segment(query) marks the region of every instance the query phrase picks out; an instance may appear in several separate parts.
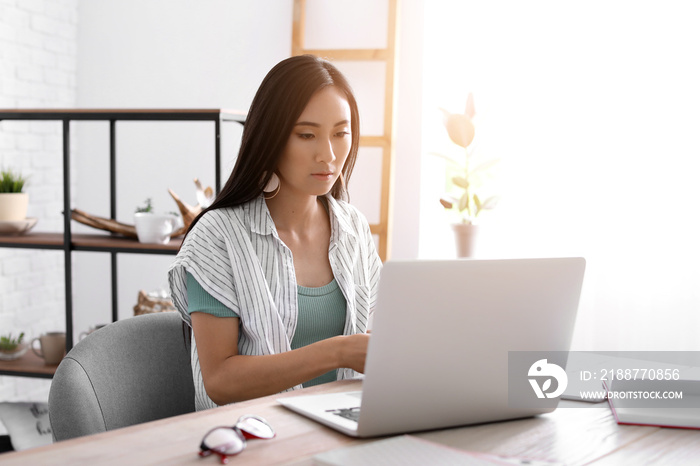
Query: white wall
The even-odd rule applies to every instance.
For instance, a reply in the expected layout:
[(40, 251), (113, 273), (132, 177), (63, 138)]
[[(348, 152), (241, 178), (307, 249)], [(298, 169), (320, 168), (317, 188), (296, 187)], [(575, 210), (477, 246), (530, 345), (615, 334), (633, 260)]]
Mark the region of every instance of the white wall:
[[(275, 63), (289, 55), (291, 31), (291, 1), (267, 2), (265, 9), (256, 1), (123, 1), (99, 0), (80, 2), (78, 86), (78, 105), (82, 107), (111, 108), (219, 108), (246, 109), (264, 75)], [(157, 123), (121, 122), (117, 124), (117, 219), (133, 224), (133, 210), (150, 197), (158, 211), (178, 210), (166, 190), (170, 187), (187, 202), (195, 204), (193, 178), (198, 177), (207, 185), (214, 185), (214, 123), (190, 122)], [(77, 190), (76, 207), (98, 215), (109, 215), (108, 169), (108, 124), (100, 122), (81, 124), (79, 132), (79, 170), (82, 175)], [(109, 257), (104, 254), (76, 254), (75, 323), (77, 332), (110, 319)], [(131, 316), (139, 288), (149, 291), (166, 286), (166, 272), (173, 256), (131, 255), (118, 255), (119, 307), (120, 318)], [(233, 165), (240, 131), (236, 123), (226, 123), (224, 127), (222, 154), (222, 175), (225, 179)]]
[[(17, 1), (0, 1), (0, 107), (226, 108), (247, 109), (262, 78), (272, 66), (291, 53), (292, 0), (214, 0), (115, 0)], [(208, 123), (122, 123), (118, 123), (117, 156), (118, 219), (131, 223), (134, 208), (150, 196), (159, 210), (175, 210), (175, 205), (167, 193), (169, 187), (194, 204), (193, 176), (213, 186), (213, 125)], [(398, 127), (393, 258), (409, 258), (417, 256), (417, 206), (420, 153), (420, 84), (422, 52), (421, 37), (423, 0), (404, 2), (400, 32)], [(61, 252), (0, 249), (0, 331), (25, 331), (30, 336), (64, 327), (63, 257)], [(27, 190), (31, 197), (29, 215), (39, 218), (38, 230), (62, 232), (61, 131), (59, 123), (4, 123), (0, 123), (0, 165), (18, 167), (32, 178)], [(73, 159), (72, 166), (72, 206), (97, 215), (109, 216), (108, 179), (108, 125), (101, 122), (77, 122), (72, 124)], [(73, 253), (74, 335), (111, 319), (109, 256), (102, 253)], [(146, 256), (119, 254), (119, 318), (131, 316), (138, 289), (152, 290), (166, 286), (165, 274), (173, 256)], [(37, 379), (0, 377), (0, 399), (46, 399), (49, 382)], [(355, 15), (367, 15), (375, 21), (360, 21), (344, 26), (343, 41), (383, 36), (374, 29), (385, 24), (368, 11), (378, 2), (365, 2)], [(240, 129), (233, 123), (224, 125), (222, 177), (228, 177), (238, 146)], [(346, 20), (345, 15), (319, 10), (359, 4), (319, 2), (314, 9), (329, 22), (322, 34), (342, 30), (331, 23)], [(351, 76), (353, 86), (360, 92), (375, 85), (374, 78), (361, 76)], [(321, 47), (337, 46), (324, 41), (311, 24), (307, 36)], [(371, 94), (362, 119), (371, 127), (373, 120), (382, 120), (371, 110)], [(74, 231), (93, 232), (90, 228), (73, 223)]]
[[(180, 0), (93, 0), (79, 2), (78, 105), (82, 107), (224, 108), (247, 109), (260, 82), (271, 67), (291, 54), (292, 1), (210, 0), (199, 2)], [(196, 176), (213, 186), (213, 125), (204, 123), (119, 123), (117, 144), (118, 219), (131, 223), (134, 208), (151, 196), (158, 210), (175, 210), (175, 205), (167, 193), (168, 186), (190, 203), (195, 203), (192, 180)], [(404, 9), (405, 26), (402, 30), (400, 81), (399, 116), (396, 180), (397, 190), (393, 257), (417, 257), (417, 182), (420, 157), (419, 124), (419, 99), (421, 59), (420, 46), (421, 1), (408, 2)], [(98, 215), (109, 215), (107, 167), (108, 128), (106, 123), (84, 123), (79, 125), (79, 182), (75, 206)], [(109, 259), (105, 254), (75, 254), (75, 332), (109, 320)], [(166, 286), (166, 270), (173, 257), (119, 255), (119, 313), (122, 318), (131, 315), (138, 289), (151, 290)], [(234, 123), (225, 125), (222, 176), (227, 179), (237, 151), (240, 131)], [(346, 25), (346, 33), (356, 39), (372, 32), (373, 22)], [(361, 74), (348, 76), (358, 92), (374, 84)], [(327, 22), (343, 21), (343, 14), (321, 12)], [(347, 5), (342, 2), (322, 2), (309, 8), (322, 8)], [(365, 123), (375, 117), (371, 110), (362, 110)], [(308, 36), (314, 38), (313, 22), (309, 23)]]
[[(0, 108), (24, 108), (73, 107), (76, 101), (76, 66), (77, 0), (57, 2), (50, 0), (38, 0), (30, 2), (5, 1), (0, 3)], [(25, 332), (25, 339), (30, 340), (43, 332), (61, 330), (65, 327), (64, 313), (63, 256), (61, 252), (14, 249), (0, 249), (0, 334)], [(30, 178), (25, 190), (30, 196), (28, 216), (38, 218), (36, 229), (44, 231), (62, 231), (62, 191), (61, 124), (54, 122), (0, 122), (0, 167), (17, 169)], [(15, 400), (41, 400), (47, 397), (49, 381), (16, 377), (0, 377), (0, 401)]]

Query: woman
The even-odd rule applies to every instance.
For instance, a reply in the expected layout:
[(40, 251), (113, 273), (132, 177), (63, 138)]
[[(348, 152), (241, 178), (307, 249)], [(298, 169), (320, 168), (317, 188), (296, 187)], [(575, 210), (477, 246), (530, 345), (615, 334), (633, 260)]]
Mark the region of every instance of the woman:
[(198, 410), (343, 378), (352, 378), (363, 372), (368, 342), (367, 325), (375, 303), (381, 265), (366, 219), (344, 200), (359, 147), (359, 115), (353, 92), (343, 75), (329, 62), (308, 55), (284, 59), (268, 73), (255, 96), (245, 124), (238, 159), (228, 181), (212, 205), (195, 219), (169, 272), (172, 299), (185, 320), (193, 329), (192, 364)]

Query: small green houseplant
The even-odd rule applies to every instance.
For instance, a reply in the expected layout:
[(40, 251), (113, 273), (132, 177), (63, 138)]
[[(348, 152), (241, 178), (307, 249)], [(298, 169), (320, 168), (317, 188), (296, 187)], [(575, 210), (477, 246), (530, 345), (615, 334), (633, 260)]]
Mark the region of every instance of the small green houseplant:
[(472, 120), (475, 114), (473, 95), (469, 94), (464, 114), (451, 113), (443, 109), (443, 123), (452, 142), (464, 150), (464, 157), (460, 160), (456, 160), (452, 157), (436, 154), (449, 161), (448, 172), (452, 175), (450, 178), (451, 192), (441, 197), (440, 202), (447, 209), (455, 209), (459, 214), (461, 223), (473, 224), (482, 212), (493, 209), (498, 202), (498, 196), (484, 196), (481, 192), (484, 180), (488, 177), (489, 171), (497, 164), (499, 160), (488, 160), (476, 163), (474, 151), (471, 145), (475, 135), (475, 127)]
[(16, 337), (13, 336), (12, 333), (0, 336), (0, 360), (15, 360), (23, 356), (27, 351), (30, 345), (23, 343), (24, 336), (23, 332)]
[(9, 170), (4, 169), (0, 171), (0, 221), (22, 221), (26, 219), (28, 203), (28, 196), (23, 190), (27, 179), (19, 173)]
[(12, 353), (16, 352), (22, 343), (24, 337), (24, 333), (22, 331), (16, 339), (11, 333), (7, 335), (0, 336), (0, 351), (7, 353)]
[(2, 170), (0, 173), (0, 193), (21, 193), (23, 189), (27, 179), (20, 174), (12, 171), (12, 170)]
[(153, 213), (154, 211), (151, 198), (147, 198), (145, 201), (145, 205), (143, 206), (138, 206), (135, 211), (135, 213)]
[(499, 160), (477, 160), (472, 144), (475, 134), (475, 127), (473, 121), (475, 110), (473, 96), (470, 92), (468, 97), (464, 113), (452, 113), (442, 109), (443, 117), (443, 124), (451, 141), (460, 149), (461, 155), (457, 158), (441, 154), (434, 154), (446, 159), (449, 163), (447, 169), (449, 192), (440, 198), (440, 202), (445, 209), (455, 211), (458, 215), (458, 223), (453, 223), (458, 257), (469, 257), (473, 255), (473, 251), (477, 228), (475, 224), (480, 214), (485, 211), (495, 208), (499, 200), (498, 196), (485, 194), (484, 182), (488, 179), (491, 169), (497, 164)]
[(138, 206), (134, 215), (135, 226), (138, 240), (143, 243), (150, 243), (167, 244), (170, 240), (171, 235), (175, 232), (180, 225), (179, 219), (179, 215), (175, 213), (157, 214), (152, 204), (152, 200), (149, 198), (145, 200), (145, 206)]

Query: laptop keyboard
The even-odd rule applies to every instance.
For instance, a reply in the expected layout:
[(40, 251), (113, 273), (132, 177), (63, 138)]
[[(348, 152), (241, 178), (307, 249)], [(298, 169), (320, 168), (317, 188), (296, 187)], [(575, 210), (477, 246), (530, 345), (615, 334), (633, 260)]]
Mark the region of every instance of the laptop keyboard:
[(355, 407), (351, 408), (326, 410), (329, 412), (349, 420), (356, 422), (358, 422), (360, 413), (360, 407)]

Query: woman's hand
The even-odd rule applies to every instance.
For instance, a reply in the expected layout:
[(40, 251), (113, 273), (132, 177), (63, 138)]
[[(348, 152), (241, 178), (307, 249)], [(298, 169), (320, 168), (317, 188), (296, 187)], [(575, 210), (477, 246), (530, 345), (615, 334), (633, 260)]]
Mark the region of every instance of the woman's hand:
[(365, 364), (369, 339), (370, 337), (368, 333), (345, 336), (336, 337), (340, 343), (339, 367), (345, 367), (350, 368), (360, 373), (364, 373)]
[(295, 350), (273, 355), (251, 356), (239, 355), (237, 345), (239, 333), (239, 318), (221, 318), (199, 312), (191, 314), (194, 334), (196, 342), (203, 382), (208, 395), (216, 404), (220, 405), (274, 394), (317, 377), (333, 369), (347, 367), (359, 372), (364, 371), (369, 335), (365, 334), (332, 337)]

